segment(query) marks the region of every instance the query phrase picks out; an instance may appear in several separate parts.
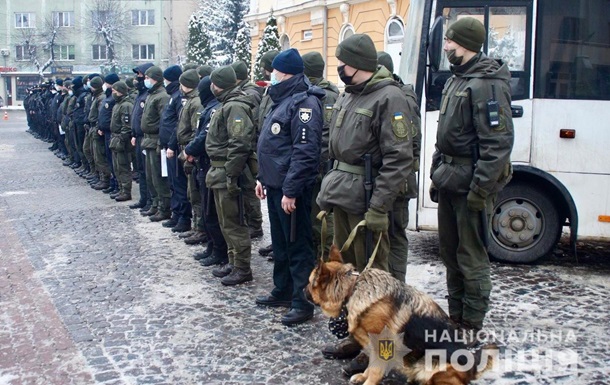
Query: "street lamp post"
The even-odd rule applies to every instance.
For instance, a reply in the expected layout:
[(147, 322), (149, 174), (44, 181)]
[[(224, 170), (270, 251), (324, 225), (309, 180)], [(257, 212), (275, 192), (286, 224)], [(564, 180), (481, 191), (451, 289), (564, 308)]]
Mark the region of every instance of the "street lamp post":
[(169, 29), (170, 40), (169, 43), (170, 61), (169, 65), (173, 64), (173, 33), (172, 28), (168, 21), (166, 17), (163, 17)]

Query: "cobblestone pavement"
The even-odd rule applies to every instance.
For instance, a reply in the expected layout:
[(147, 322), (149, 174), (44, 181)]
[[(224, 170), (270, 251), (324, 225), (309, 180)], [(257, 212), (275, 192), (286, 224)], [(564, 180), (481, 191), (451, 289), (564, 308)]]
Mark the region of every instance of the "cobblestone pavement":
[[(256, 255), (257, 248), (269, 243), (269, 234), (253, 243), (254, 282), (235, 288), (225, 288), (190, 256), (201, 247), (188, 247), (168, 230), (128, 209), (128, 203), (119, 204), (91, 188), (45, 149), (48, 145), (27, 134), (23, 114), (12, 112), (10, 121), (0, 123), (0, 384), (108, 384), (348, 384), (339, 369), (346, 361), (324, 360), (318, 349), (335, 338), (327, 331), (327, 320), (318, 310), (311, 323), (289, 329), (278, 323), (283, 310), (257, 307), (253, 298), (272, 289), (272, 263)], [(594, 246), (576, 262), (560, 250), (535, 266), (493, 264), (493, 305), (485, 328), (505, 340), (506, 346), (496, 370), (485, 375), (477, 384), (607, 384), (610, 376), (610, 257), (607, 246)], [(444, 270), (437, 257), (437, 234), (409, 232), (411, 243), (408, 282), (433, 296), (445, 308)], [(400, 384), (400, 378), (389, 378), (383, 384)]]

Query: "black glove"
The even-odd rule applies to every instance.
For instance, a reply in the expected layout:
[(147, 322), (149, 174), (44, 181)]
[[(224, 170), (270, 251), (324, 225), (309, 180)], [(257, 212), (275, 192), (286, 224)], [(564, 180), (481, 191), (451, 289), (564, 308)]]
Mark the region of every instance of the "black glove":
[(430, 198), (433, 202), (438, 203), (439, 193), (439, 192), (433, 182), (430, 187), (429, 192)]

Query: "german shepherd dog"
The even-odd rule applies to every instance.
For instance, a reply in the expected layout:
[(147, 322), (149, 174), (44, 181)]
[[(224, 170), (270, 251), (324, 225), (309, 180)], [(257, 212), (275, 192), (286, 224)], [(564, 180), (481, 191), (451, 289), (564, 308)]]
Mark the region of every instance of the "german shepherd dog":
[[(456, 336), (457, 326), (431, 297), (404, 283), (399, 282), (387, 272), (375, 268), (366, 269), (359, 275), (352, 264), (344, 264), (337, 246), (332, 245), (328, 262), (320, 262), (310, 275), (306, 293), (310, 300), (321, 307), (322, 311), (330, 317), (338, 317), (344, 304), (347, 309), (348, 332), (364, 347), (370, 346), (370, 334), (381, 334), (385, 328), (396, 335), (404, 333), (403, 343), (410, 351), (403, 359), (401, 370), (408, 380), (418, 384), (433, 385), (463, 385), (467, 384), (493, 365), (491, 354), (487, 355), (487, 364), (483, 369), (479, 368), (481, 360), (481, 350), (498, 348), (494, 345), (490, 344), (472, 352), (474, 365), (465, 365), (458, 360), (461, 371), (447, 362), (439, 362), (438, 355), (426, 365), (425, 354), (428, 349), (445, 350), (448, 362), (455, 352), (469, 351), (465, 341)], [(350, 382), (371, 385), (379, 384), (384, 375), (382, 369), (374, 365), (369, 361), (369, 365), (365, 372), (351, 377)], [(431, 336), (436, 336), (433, 341), (429, 341)], [(439, 338), (443, 335), (452, 338)]]

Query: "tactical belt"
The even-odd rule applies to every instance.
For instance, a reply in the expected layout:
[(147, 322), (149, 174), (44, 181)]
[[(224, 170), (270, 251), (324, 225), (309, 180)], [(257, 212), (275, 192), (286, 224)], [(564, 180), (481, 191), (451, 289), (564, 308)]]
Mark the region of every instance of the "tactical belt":
[(446, 154), (441, 154), (441, 160), (443, 163), (454, 164), (468, 165), (472, 165), (472, 159), (469, 157), (463, 157), (444, 155)]
[(213, 167), (221, 167), (219, 168), (225, 167), (226, 161), (220, 160), (211, 160), (210, 164), (212, 168)]
[[(366, 175), (364, 166), (361, 166), (353, 165), (335, 160), (334, 162), (333, 169), (334, 169), (350, 173), (364, 176)], [(373, 173), (373, 177), (375, 177), (379, 175), (379, 174), (378, 170), (373, 168), (372, 171)]]

